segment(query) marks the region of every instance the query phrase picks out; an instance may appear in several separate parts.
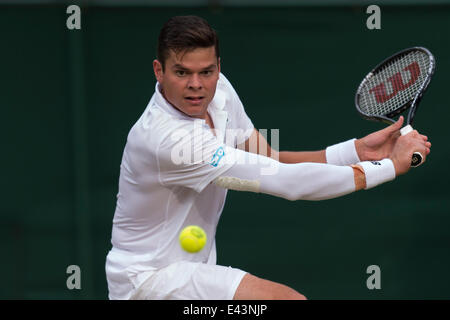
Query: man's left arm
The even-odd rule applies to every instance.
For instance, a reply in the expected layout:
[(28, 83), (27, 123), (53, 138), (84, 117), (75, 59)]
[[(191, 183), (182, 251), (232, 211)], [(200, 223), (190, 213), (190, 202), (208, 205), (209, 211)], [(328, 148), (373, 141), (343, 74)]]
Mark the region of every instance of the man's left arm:
[[(380, 160), (389, 157), (397, 140), (400, 135), (399, 131), (403, 124), (404, 120), (402, 115), (397, 122), (381, 130), (375, 132), (359, 139), (355, 139), (318, 151), (301, 151), (297, 152), (287, 151), (279, 151), (273, 150), (262, 134), (255, 129), (249, 139), (245, 143), (237, 147), (243, 150), (272, 158), (282, 163), (299, 163), (304, 162), (327, 163), (338, 165), (344, 165), (353, 164), (362, 161), (367, 161)], [(432, 147), (428, 140), (427, 136), (420, 135), (428, 148)]]
[(325, 150), (317, 151), (281, 151), (279, 152), (273, 149), (262, 134), (256, 129), (254, 129), (250, 137), (246, 140), (244, 144), (238, 146), (238, 149), (244, 150), (244, 151), (269, 157), (282, 163), (300, 163), (305, 162), (326, 163), (326, 157)]

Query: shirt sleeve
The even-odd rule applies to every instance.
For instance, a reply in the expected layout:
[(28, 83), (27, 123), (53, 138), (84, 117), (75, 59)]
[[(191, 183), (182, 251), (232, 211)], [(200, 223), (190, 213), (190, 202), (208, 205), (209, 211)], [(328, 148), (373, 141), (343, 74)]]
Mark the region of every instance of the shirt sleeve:
[(207, 125), (198, 120), (193, 121), (188, 121), (183, 125), (174, 130), (169, 134), (162, 138), (156, 152), (156, 157), (158, 162), (159, 174), (159, 180), (162, 185), (168, 187), (181, 186), (193, 189), (198, 192), (200, 192), (217, 177), (230, 168), (235, 163), (234, 158), (229, 156), (224, 144), (219, 142)]
[[(227, 147), (226, 151), (236, 159), (235, 165), (214, 181), (216, 185), (224, 188), (241, 191), (261, 192), (289, 200), (312, 200), (316, 201), (339, 197), (355, 191), (354, 169), (349, 166), (340, 166), (318, 163), (304, 163), (285, 164), (264, 156)], [(366, 189), (372, 188), (380, 184), (393, 180), (395, 176), (395, 170), (391, 159), (385, 159), (378, 162), (365, 161), (359, 163), (363, 168), (365, 174), (367, 185)]]

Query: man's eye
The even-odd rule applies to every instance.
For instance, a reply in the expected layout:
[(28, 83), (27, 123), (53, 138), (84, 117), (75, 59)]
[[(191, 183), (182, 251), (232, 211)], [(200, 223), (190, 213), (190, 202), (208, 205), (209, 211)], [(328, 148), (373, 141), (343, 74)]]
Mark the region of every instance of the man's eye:
[(182, 70), (176, 70), (175, 72), (177, 76), (182, 76), (186, 75), (186, 72)]
[(208, 75), (212, 74), (212, 70), (206, 70), (201, 73), (204, 75)]

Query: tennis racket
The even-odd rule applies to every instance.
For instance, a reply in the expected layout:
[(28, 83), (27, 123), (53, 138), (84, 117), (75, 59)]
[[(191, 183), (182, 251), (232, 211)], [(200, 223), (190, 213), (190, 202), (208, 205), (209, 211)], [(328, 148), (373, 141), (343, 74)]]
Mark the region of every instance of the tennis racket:
[[(372, 71), (368, 73), (359, 86), (355, 98), (356, 109), (364, 119), (384, 122), (390, 124), (395, 123), (394, 118), (409, 109), (406, 124), (400, 131), (401, 135), (405, 135), (413, 130), (412, 123), (420, 101), (430, 82), (435, 69), (435, 60), (430, 51), (422, 47), (413, 47), (401, 51), (388, 58), (375, 67)], [(419, 152), (415, 152), (412, 157), (411, 166), (416, 167), (422, 163), (423, 157)]]

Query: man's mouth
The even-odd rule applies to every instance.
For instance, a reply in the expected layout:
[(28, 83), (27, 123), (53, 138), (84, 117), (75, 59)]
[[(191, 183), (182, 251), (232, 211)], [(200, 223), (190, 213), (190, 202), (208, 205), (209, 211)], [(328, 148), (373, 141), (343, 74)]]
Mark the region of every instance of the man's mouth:
[(184, 98), (193, 104), (196, 104), (201, 103), (204, 98), (203, 96), (187, 96), (189, 97), (186, 97)]

